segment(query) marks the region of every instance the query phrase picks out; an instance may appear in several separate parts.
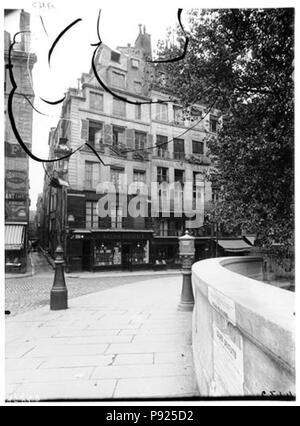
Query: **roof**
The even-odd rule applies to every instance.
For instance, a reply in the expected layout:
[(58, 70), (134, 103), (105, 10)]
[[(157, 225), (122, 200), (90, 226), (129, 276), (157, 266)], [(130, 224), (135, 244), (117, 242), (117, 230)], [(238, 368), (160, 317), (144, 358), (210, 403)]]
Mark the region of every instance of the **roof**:
[(19, 250), (23, 247), (24, 243), (24, 229), (25, 229), (24, 225), (5, 225), (5, 249), (8, 250)]
[(219, 240), (217, 241), (218, 245), (222, 247), (225, 251), (230, 252), (241, 252), (250, 251), (252, 247), (243, 240), (241, 239), (237, 240)]

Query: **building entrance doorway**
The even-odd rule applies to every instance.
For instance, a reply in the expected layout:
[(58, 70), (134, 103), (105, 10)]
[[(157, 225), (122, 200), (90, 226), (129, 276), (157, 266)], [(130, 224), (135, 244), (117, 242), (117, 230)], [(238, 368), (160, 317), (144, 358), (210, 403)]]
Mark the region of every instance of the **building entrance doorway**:
[(91, 241), (87, 240), (83, 240), (82, 257), (82, 269), (85, 271), (90, 271), (92, 268), (93, 254), (91, 248), (92, 246)]
[(131, 270), (132, 265), (131, 258), (131, 245), (129, 244), (123, 244), (122, 247), (122, 268)]

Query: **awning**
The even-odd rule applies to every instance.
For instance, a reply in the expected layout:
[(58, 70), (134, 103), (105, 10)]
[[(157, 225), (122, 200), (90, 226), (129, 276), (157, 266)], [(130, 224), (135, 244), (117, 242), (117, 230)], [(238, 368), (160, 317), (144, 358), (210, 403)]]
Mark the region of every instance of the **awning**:
[(19, 250), (23, 248), (24, 242), (24, 231), (25, 227), (22, 225), (5, 225), (5, 250)]
[(250, 251), (252, 247), (243, 240), (218, 240), (217, 242), (219, 246), (220, 246), (227, 252), (245, 252)]

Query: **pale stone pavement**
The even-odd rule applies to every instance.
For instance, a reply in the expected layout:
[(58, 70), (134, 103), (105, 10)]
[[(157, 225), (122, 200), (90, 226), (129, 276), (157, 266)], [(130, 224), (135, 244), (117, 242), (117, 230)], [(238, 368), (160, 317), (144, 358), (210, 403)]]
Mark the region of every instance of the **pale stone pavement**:
[(192, 314), (177, 311), (181, 290), (181, 277), (166, 277), (137, 283), (79, 297), (69, 301), (69, 309), (65, 311), (51, 312), (48, 307), (6, 319), (6, 400), (60, 400), (144, 399), (160, 399), (192, 397), (199, 397), (193, 367), (191, 337)]

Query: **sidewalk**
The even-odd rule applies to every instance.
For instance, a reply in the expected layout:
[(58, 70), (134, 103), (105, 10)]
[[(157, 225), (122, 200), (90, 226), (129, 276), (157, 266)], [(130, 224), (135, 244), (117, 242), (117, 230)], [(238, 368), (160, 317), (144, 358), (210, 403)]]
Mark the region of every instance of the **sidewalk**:
[(108, 278), (127, 277), (132, 276), (136, 277), (151, 276), (155, 277), (166, 276), (181, 276), (181, 271), (174, 269), (168, 269), (166, 270), (156, 271), (152, 270), (134, 271), (130, 272), (122, 271), (98, 272), (91, 272), (65, 273), (66, 277), (71, 278), (87, 279), (92, 278)]
[(92, 400), (115, 399), (160, 399), (194, 397), (199, 397), (193, 367), (191, 340), (191, 328), (192, 314), (177, 311), (181, 290), (181, 277), (167, 277), (125, 286), (70, 300), (68, 311), (52, 312), (45, 308), (29, 313), (6, 319), (6, 396), (8, 400), (69, 400), (83, 399)]

